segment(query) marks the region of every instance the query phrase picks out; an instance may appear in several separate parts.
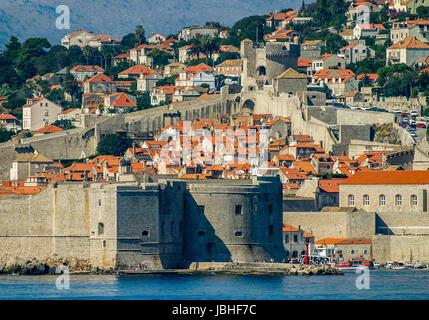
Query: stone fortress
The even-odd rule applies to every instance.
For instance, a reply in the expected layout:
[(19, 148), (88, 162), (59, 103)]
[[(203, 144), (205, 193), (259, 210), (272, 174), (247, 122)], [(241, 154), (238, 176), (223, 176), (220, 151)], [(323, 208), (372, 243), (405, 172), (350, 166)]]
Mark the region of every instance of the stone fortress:
[(201, 182), (197, 181), (161, 180), (156, 183), (63, 183), (52, 185), (37, 195), (31, 196), (5, 196), (1, 197), (0, 216), (0, 260), (17, 257), (24, 259), (45, 259), (55, 256), (90, 261), (91, 267), (106, 270), (164, 269), (187, 268), (192, 262), (258, 262), (281, 261), (285, 258), (282, 240), (282, 192), (280, 180), (276, 178), (262, 178), (251, 180), (229, 181), (216, 180)]
[[(257, 180), (188, 182), (168, 180), (150, 184), (78, 184), (66, 183), (51, 186), (36, 196), (1, 196), (0, 201), (0, 257), (30, 257), (45, 258), (53, 255), (77, 257), (90, 260), (95, 268), (168, 268), (185, 267), (196, 261), (281, 261), (285, 258), (282, 242), (282, 193), (280, 181)], [(296, 65), (299, 46), (294, 44), (282, 45), (267, 43), (265, 47), (244, 40), (242, 46), (243, 72), (243, 88), (241, 93), (231, 93), (228, 87), (222, 88), (221, 94), (202, 100), (183, 102), (127, 114), (116, 115), (104, 118), (84, 116), (84, 127), (57, 133), (12, 141), (0, 145), (0, 180), (8, 179), (13, 160), (20, 155), (37, 151), (53, 160), (76, 160), (95, 154), (98, 142), (105, 135), (111, 133), (125, 134), (136, 141), (142, 141), (148, 136), (177, 121), (211, 117), (232, 117), (242, 112), (279, 115), (291, 118), (292, 132), (310, 135), (327, 151), (340, 156), (347, 152), (351, 158), (365, 150), (382, 151), (398, 151), (405, 147), (413, 148), (413, 141), (410, 135), (396, 125), (393, 114), (341, 109), (326, 106), (324, 97), (317, 91), (303, 91), (307, 80), (288, 70)], [(326, 229), (322, 235), (332, 235), (342, 231), (348, 238), (375, 235), (380, 224), (374, 214), (362, 214), (344, 210), (341, 214), (313, 212), (285, 213), (285, 222), (316, 230)], [(402, 144), (394, 145), (373, 140), (372, 125), (393, 123)], [(418, 152), (419, 166), (429, 167), (429, 157), (427, 151)], [(386, 224), (402, 224), (398, 220), (386, 218)], [(387, 249), (383, 249), (383, 259), (390, 257)], [(415, 224), (421, 224), (420, 219), (412, 218)], [(335, 222), (325, 224), (319, 221)]]

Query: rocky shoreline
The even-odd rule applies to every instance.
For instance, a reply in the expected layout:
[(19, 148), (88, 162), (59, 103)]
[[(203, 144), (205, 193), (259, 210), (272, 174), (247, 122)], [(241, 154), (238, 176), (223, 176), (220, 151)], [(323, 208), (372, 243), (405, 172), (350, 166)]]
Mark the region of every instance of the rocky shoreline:
[(39, 260), (35, 258), (27, 259), (18, 258), (0, 259), (0, 274), (34, 275), (51, 275), (58, 274), (67, 269), (72, 273), (88, 273), (93, 271), (88, 260), (85, 260), (73, 258), (67, 258), (54, 257), (43, 260)]
[(89, 260), (54, 257), (43, 260), (39, 260), (34, 258), (28, 259), (17, 258), (7, 259), (0, 259), (0, 274), (7, 275), (52, 275), (59, 274), (67, 270), (72, 274), (191, 274), (247, 275), (302, 275), (306, 276), (313, 275), (340, 275), (344, 274), (338, 269), (324, 265), (309, 265), (311, 266), (277, 263), (193, 263), (188, 269), (166, 270), (104, 270), (92, 268)]
[(342, 275), (343, 273), (336, 268), (326, 265), (302, 265), (278, 263), (251, 263), (237, 264), (232, 263), (228, 264), (220, 264), (213, 266), (208, 265), (206, 266), (195, 268), (195, 273), (206, 273), (208, 272), (216, 274), (247, 275), (302, 275), (306, 276), (311, 275)]

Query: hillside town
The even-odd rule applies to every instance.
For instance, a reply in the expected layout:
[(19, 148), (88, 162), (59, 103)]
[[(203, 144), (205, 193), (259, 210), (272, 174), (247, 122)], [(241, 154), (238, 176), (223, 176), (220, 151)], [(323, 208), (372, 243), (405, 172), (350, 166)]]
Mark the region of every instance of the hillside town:
[[(144, 255), (158, 268), (178, 268), (178, 262), (235, 262), (270, 261), (303, 263), (306, 258), (346, 264), (355, 260), (369, 261), (377, 265), (418, 267), (429, 264), (429, 216), (428, 212), (429, 164), (429, 0), (318, 0), (313, 3), (303, 2), (299, 9), (288, 9), (245, 18), (228, 28), (216, 22), (195, 26), (185, 26), (174, 35), (146, 34), (143, 26), (136, 26), (135, 32), (120, 38), (79, 29), (64, 35), (60, 44), (51, 44), (45, 39), (28, 39), (23, 42), (13, 36), (0, 56), (0, 243), (4, 244), (0, 256), (27, 255), (44, 259), (49, 256), (71, 254), (90, 261), (99, 268), (138, 268)], [(265, 217), (247, 218), (261, 212)], [(53, 238), (43, 245), (45, 235)]]

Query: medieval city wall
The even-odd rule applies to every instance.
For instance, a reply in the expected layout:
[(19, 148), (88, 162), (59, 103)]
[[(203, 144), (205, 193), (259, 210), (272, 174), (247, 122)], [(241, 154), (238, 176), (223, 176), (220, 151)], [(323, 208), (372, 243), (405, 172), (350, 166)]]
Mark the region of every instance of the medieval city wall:
[(309, 232), (313, 232), (316, 240), (326, 238), (359, 238), (370, 239), (375, 233), (375, 213), (359, 212), (284, 212), (283, 223), (298, 227)]
[(380, 235), (372, 237), (372, 254), (374, 259), (379, 263), (385, 263), (388, 261), (420, 261), (425, 263), (429, 263), (429, 235), (394, 235), (390, 236)]

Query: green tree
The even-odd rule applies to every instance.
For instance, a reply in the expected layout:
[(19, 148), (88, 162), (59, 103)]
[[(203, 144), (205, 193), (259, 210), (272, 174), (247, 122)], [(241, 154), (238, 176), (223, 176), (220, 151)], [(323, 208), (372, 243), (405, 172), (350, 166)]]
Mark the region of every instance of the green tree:
[(260, 16), (251, 16), (240, 20), (235, 23), (231, 29), (229, 37), (227, 43), (237, 46), (239, 46), (242, 40), (247, 38), (254, 41), (263, 41), (264, 35), (270, 33), (274, 29), (266, 27), (266, 20), (267, 16), (262, 15)]
[(168, 86), (175, 85), (175, 81), (178, 77), (178, 74), (175, 74), (158, 81), (157, 84), (157, 86)]
[(137, 42), (136, 41), (136, 37), (134, 33), (130, 33), (123, 37), (121, 41), (121, 46), (122, 46), (126, 49), (131, 49), (135, 47)]
[(235, 60), (240, 59), (240, 53), (236, 52), (223, 52), (225, 53), (221, 53), (216, 61), (216, 64), (220, 64), (225, 61), (228, 60)]
[(21, 79), (14, 68), (11, 60), (5, 56), (4, 55), (0, 55), (0, 85), (4, 85), (5, 84), (11, 87), (12, 88), (16, 88), (22, 83)]
[(419, 19), (429, 19), (429, 7), (425, 6), (421, 6), (416, 9), (416, 13)]
[(108, 134), (101, 139), (97, 147), (97, 152), (102, 155), (106, 155), (121, 156), (125, 153), (126, 150), (132, 146), (132, 142), (131, 139), (115, 134)]
[(65, 119), (63, 120), (58, 120), (54, 122), (54, 125), (63, 129), (64, 130), (70, 130), (76, 128), (69, 119)]
[(150, 95), (149, 92), (144, 92), (137, 96), (137, 106), (138, 110), (142, 110), (152, 108)]
[(2, 127), (0, 127), (0, 143), (6, 142), (6, 141), (10, 140), (10, 139), (15, 133), (11, 131), (9, 131)]
[(170, 63), (170, 60), (173, 59), (173, 56), (169, 53), (165, 51), (157, 49), (155, 49), (147, 55), (153, 59), (153, 66), (156, 67), (162, 67)]
[(395, 65), (384, 67), (378, 70), (379, 77), (378, 82), (383, 89), (384, 95), (388, 97), (393, 96), (403, 96), (410, 97), (412, 93), (414, 88), (418, 85), (418, 76), (417, 72), (412, 69), (405, 64), (395, 64)]
[(137, 44), (140, 45), (146, 41), (145, 34), (145, 30), (143, 26), (141, 25), (137, 25), (135, 31), (135, 36)]
[(214, 37), (208, 36), (203, 36), (201, 40), (201, 47), (202, 51), (207, 55), (205, 56), (212, 60), (212, 56), (215, 52), (216, 53), (220, 52), (219, 39)]

